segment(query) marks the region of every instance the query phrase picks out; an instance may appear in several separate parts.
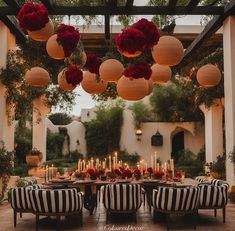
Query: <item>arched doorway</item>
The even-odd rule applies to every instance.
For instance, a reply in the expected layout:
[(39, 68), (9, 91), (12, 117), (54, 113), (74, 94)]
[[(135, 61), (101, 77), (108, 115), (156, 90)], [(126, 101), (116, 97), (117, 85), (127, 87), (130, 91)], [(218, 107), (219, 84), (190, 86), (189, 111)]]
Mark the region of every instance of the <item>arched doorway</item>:
[(184, 131), (182, 131), (175, 133), (172, 137), (172, 147), (171, 158), (173, 158), (176, 163), (177, 163), (177, 162), (179, 158), (179, 152), (185, 148), (184, 141)]

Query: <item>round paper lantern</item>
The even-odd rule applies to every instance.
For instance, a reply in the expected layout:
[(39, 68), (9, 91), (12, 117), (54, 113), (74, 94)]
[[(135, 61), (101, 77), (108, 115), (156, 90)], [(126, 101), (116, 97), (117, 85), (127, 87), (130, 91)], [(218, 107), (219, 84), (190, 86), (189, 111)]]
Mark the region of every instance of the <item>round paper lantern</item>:
[(147, 95), (150, 95), (152, 93), (154, 85), (153, 86), (153, 82), (150, 78), (148, 81), (147, 79), (148, 85), (148, 91)]
[(159, 41), (158, 44), (154, 46), (152, 52), (152, 56), (156, 63), (157, 63), (164, 66), (173, 66), (178, 64), (182, 60), (184, 53), (184, 49), (182, 43), (176, 38), (172, 36), (162, 36)]
[(65, 56), (63, 48), (57, 41), (57, 35), (55, 34), (56, 35), (52, 35), (48, 40), (46, 45), (46, 49), (49, 56), (55, 59), (59, 59), (58, 60), (66, 58), (65, 57)]
[(27, 84), (34, 87), (40, 87), (47, 86), (50, 81), (50, 76), (48, 72), (44, 69), (40, 67), (34, 67), (32, 68), (26, 72), (25, 76), (25, 80), (26, 84)]
[(54, 26), (51, 20), (49, 20), (49, 21), (45, 26), (45, 27), (40, 30), (36, 31), (31, 31), (27, 30), (29, 36), (34, 40), (39, 41), (41, 42), (46, 41), (53, 35), (54, 31)]
[(70, 91), (75, 89), (77, 87), (73, 85), (69, 83), (68, 84), (64, 73), (64, 70), (62, 70), (58, 75), (57, 79), (59, 87), (64, 90), (68, 90)]
[(99, 72), (101, 79), (102, 79), (108, 82), (117, 82), (120, 78), (122, 75), (124, 71), (124, 67), (122, 63), (115, 59), (109, 59), (105, 61), (100, 65)]
[(221, 73), (218, 67), (214, 65), (210, 64), (208, 64), (203, 66), (198, 70), (197, 75), (197, 80), (201, 86), (203, 86), (205, 88), (210, 88), (215, 86), (218, 85), (221, 79)]
[(102, 80), (98, 81), (97, 82), (96, 75), (88, 71), (84, 71), (83, 74), (83, 79), (81, 83), (82, 88), (87, 92), (91, 94), (98, 94), (102, 93), (106, 90), (107, 84), (108, 83)]
[(118, 81), (117, 85), (117, 89), (118, 95), (122, 98), (126, 100), (130, 100), (134, 101), (135, 100), (139, 100), (143, 98), (148, 94), (149, 88), (148, 82), (143, 78), (136, 79), (128, 78), (124, 76), (122, 76)]
[(151, 66), (152, 72), (152, 73), (151, 77), (150, 77), (154, 84), (155, 83), (165, 83), (171, 79), (172, 73), (171, 68), (168, 66), (162, 66), (158, 64), (155, 64)]

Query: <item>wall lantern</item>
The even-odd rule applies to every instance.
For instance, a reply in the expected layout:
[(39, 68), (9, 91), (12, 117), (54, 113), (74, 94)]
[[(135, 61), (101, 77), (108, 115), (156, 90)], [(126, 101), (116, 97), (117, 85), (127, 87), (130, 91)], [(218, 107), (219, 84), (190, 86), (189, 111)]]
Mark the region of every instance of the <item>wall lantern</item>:
[(159, 132), (158, 130), (156, 133), (156, 134), (151, 137), (151, 145), (154, 146), (162, 146), (163, 144), (163, 137)]
[(141, 129), (137, 129), (136, 131), (137, 141), (141, 141), (142, 130)]

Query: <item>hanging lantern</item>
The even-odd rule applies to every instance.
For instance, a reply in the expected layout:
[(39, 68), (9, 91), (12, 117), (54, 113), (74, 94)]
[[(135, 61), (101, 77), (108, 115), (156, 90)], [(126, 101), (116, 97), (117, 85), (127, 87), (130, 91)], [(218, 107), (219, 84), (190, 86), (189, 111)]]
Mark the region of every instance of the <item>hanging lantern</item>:
[(63, 48), (57, 41), (57, 35), (55, 34), (51, 36), (48, 40), (46, 45), (46, 49), (49, 56), (55, 59), (59, 59), (57, 60), (63, 59), (65, 58), (65, 54)]
[(71, 91), (75, 89), (77, 87), (67, 82), (65, 75), (65, 69), (63, 70), (59, 73), (57, 78), (58, 84), (61, 89)]
[(149, 88), (148, 82), (143, 78), (136, 79), (130, 78), (128, 78), (124, 76), (123, 76), (118, 80), (117, 87), (117, 91), (119, 96), (126, 100), (139, 100), (143, 98), (148, 94)]
[(81, 83), (82, 88), (87, 92), (91, 94), (98, 94), (102, 93), (106, 90), (107, 84), (108, 83), (102, 80), (97, 80), (96, 74), (94, 74), (88, 71), (84, 71), (83, 74), (83, 79)]
[(171, 78), (172, 74), (171, 68), (168, 66), (162, 66), (158, 64), (155, 64), (151, 66), (152, 72), (152, 73), (151, 77), (150, 77), (154, 84), (155, 83), (164, 83), (168, 82)]
[(101, 79), (102, 79), (108, 82), (117, 82), (121, 77), (124, 71), (124, 67), (122, 63), (115, 59), (109, 59), (105, 61), (100, 65), (99, 72)]
[(45, 27), (40, 30), (35, 31), (31, 31), (27, 30), (29, 37), (36, 41), (40, 41), (41, 42), (46, 41), (53, 35), (54, 31), (54, 26), (51, 20), (49, 20), (49, 21), (45, 26)]
[(157, 63), (164, 66), (174, 66), (178, 64), (179, 64), (183, 57), (184, 53), (184, 49), (182, 43), (176, 38), (172, 36), (162, 36), (159, 41), (157, 45), (154, 46), (152, 52), (152, 56), (156, 63)]
[(147, 95), (150, 95), (152, 93), (154, 85), (153, 86), (153, 82), (150, 78), (148, 81), (147, 79), (148, 85), (148, 91)]
[(25, 80), (26, 84), (27, 84), (34, 87), (40, 87), (47, 86), (50, 81), (50, 76), (48, 72), (44, 69), (40, 67), (34, 67), (32, 68), (26, 72), (25, 76)]
[(197, 80), (199, 84), (205, 88), (210, 88), (215, 86), (218, 85), (221, 79), (221, 73), (218, 67), (214, 65), (210, 64), (208, 64), (203, 66), (198, 70), (197, 75)]

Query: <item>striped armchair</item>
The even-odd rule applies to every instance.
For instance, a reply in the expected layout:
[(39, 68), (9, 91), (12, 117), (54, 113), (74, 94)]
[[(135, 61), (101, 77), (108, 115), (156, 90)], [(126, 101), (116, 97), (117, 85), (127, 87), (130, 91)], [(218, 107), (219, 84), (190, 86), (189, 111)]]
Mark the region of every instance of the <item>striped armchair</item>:
[(135, 222), (137, 223), (136, 213), (137, 211), (140, 207), (142, 203), (142, 199), (141, 194), (142, 193), (141, 186), (138, 184), (124, 184), (118, 183), (116, 184), (111, 184), (104, 186), (101, 190), (103, 201), (104, 206), (106, 209), (106, 223), (108, 223), (110, 214), (113, 213), (132, 213), (134, 217)]
[(38, 231), (39, 227), (38, 222), (39, 224), (39, 217), (40, 215), (45, 216), (56, 216), (57, 218), (57, 230), (59, 230), (59, 224), (61, 215), (62, 216), (75, 215), (79, 215), (80, 219), (80, 223), (82, 227), (82, 216), (83, 200), (83, 196), (81, 192), (77, 192), (77, 189), (71, 188), (73, 189), (61, 189), (49, 190), (38, 189), (30, 190), (28, 191), (29, 195), (29, 199), (31, 204), (33, 213), (35, 213), (36, 217), (36, 231)]
[(222, 180), (212, 179), (206, 182), (199, 184), (200, 190), (199, 209), (214, 209), (214, 215), (216, 218), (217, 214), (217, 209), (222, 209), (223, 211), (223, 223), (225, 223), (226, 215), (226, 207), (228, 200), (228, 187), (229, 187), (228, 183)]
[(37, 189), (41, 189), (44, 187), (40, 184), (35, 184), (25, 187), (21, 187), (11, 188), (9, 194), (9, 200), (14, 212), (14, 227), (16, 227), (17, 221), (17, 213), (20, 213), (20, 217), (22, 217), (22, 213), (32, 213), (31, 203), (30, 203), (29, 199), (28, 190)]
[[(154, 221), (155, 221), (157, 213), (166, 213), (167, 217), (167, 229), (169, 229), (169, 224), (170, 214), (183, 214), (190, 213), (194, 215), (197, 215), (198, 206), (199, 192), (200, 194), (199, 187), (195, 187), (179, 188), (160, 186), (157, 190), (153, 190), (152, 204), (154, 209)], [(194, 228), (196, 228), (196, 222), (194, 218)], [(196, 218), (196, 216), (193, 217)]]

